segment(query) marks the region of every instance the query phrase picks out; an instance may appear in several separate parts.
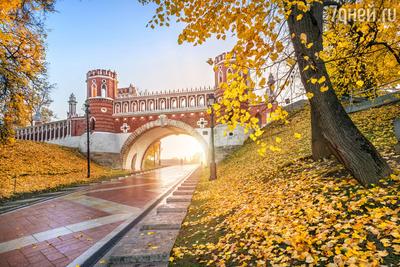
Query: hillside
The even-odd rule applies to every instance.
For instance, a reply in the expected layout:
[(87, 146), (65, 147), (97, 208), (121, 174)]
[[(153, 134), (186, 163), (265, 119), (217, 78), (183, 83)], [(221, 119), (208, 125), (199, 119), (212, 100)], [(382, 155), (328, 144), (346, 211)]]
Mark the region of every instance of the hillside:
[(333, 159), (316, 162), (311, 160), (310, 141), (310, 123), (308, 107), (291, 115), (287, 125), (276, 123), (268, 128), (263, 138), (274, 151), (263, 158), (256, 153), (257, 147), (253, 142), (248, 142), (218, 166), (218, 181), (209, 182), (206, 172), (197, 188), (183, 227), (173, 250), (171, 265), (184, 266), (208, 265), (213, 266), (264, 266), (268, 265), (289, 266), (306, 264), (320, 266), (376, 266), (380, 264), (395, 265), (400, 261), (400, 240), (399, 197), (400, 181), (399, 177), (400, 163), (400, 156), (394, 153), (393, 146), (397, 142), (394, 135), (392, 122), (395, 117), (400, 115), (400, 103), (353, 114), (352, 118), (359, 128), (388, 160), (396, 173), (381, 181), (382, 185), (367, 189), (359, 185), (356, 180)]
[(28, 141), (18, 141), (11, 145), (0, 145), (0, 200), (13, 196), (14, 180), (15, 176), (17, 179), (16, 194), (19, 195), (25, 193), (51, 189), (77, 183), (83, 183), (92, 181), (109, 176), (113, 176), (126, 172), (113, 170), (100, 166), (94, 163), (91, 164), (91, 170), (92, 176), (89, 180), (86, 176), (86, 161), (85, 157), (78, 153), (76, 150), (55, 145)]

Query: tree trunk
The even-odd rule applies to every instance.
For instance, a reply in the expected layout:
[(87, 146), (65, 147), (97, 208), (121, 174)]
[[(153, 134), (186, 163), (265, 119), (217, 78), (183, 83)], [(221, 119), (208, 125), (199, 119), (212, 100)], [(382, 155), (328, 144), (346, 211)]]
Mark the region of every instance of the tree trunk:
[[(326, 146), (336, 157), (354, 176), (361, 184), (365, 186), (378, 183), (379, 179), (388, 176), (391, 172), (389, 165), (386, 162), (379, 154), (375, 148), (361, 133), (353, 123), (336, 96), (327, 72), (324, 62), (318, 56), (318, 52), (323, 50), (322, 38), (323, 20), (323, 5), (314, 1), (309, 12), (303, 13), (294, 6), (292, 8), (292, 12), (288, 19), (288, 24), (301, 75), (302, 82), (307, 92), (314, 94), (310, 100), (311, 110), (313, 120), (313, 152), (317, 153), (314, 158), (318, 158), (322, 155), (326, 155)], [(318, 82), (314, 84), (310, 82), (311, 78), (321, 78), (326, 77), (325, 85), (329, 88), (325, 93), (320, 91), (321, 86)], [(303, 32), (307, 35), (307, 43), (313, 43), (312, 48), (306, 48), (300, 37)], [(303, 19), (297, 20), (298, 14), (303, 14)], [(304, 68), (309, 65), (313, 65), (308, 70), (304, 71)]]
[(330, 150), (329, 145), (327, 141), (323, 136), (321, 127), (319, 125), (318, 121), (320, 120), (317, 111), (316, 113), (316, 108), (311, 107), (311, 119), (312, 141), (312, 156), (314, 160), (320, 160), (318, 159), (328, 158), (332, 153)]

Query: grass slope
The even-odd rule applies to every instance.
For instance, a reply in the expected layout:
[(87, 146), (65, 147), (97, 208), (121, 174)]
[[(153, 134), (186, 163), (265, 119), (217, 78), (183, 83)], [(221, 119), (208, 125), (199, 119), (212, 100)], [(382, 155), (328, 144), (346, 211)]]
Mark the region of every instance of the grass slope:
[[(91, 178), (86, 178), (86, 161), (85, 157), (78, 153), (76, 150), (51, 144), (32, 142), (33, 141), (18, 141), (11, 145), (0, 145), (0, 200), (5, 200), (11, 197), (19, 196), (24, 193), (34, 192), (52, 189), (72, 184), (89, 182), (110, 176), (118, 175), (126, 172), (118, 170), (112, 170), (98, 165), (94, 163), (91, 164)], [(17, 180), (16, 194), (13, 194), (14, 182), (15, 176)]]
[(400, 114), (400, 103), (362, 112), (352, 115), (353, 120), (368, 139), (372, 141), (394, 169), (396, 173), (381, 181), (382, 185), (367, 189), (359, 185), (344, 168), (333, 159), (316, 162), (311, 160), (310, 141), (310, 123), (308, 107), (290, 116), (290, 124), (285, 125), (276, 123), (268, 128), (262, 137), (273, 150), (264, 159), (256, 154), (257, 147), (253, 142), (248, 142), (219, 165), (217, 181), (209, 182), (205, 173), (196, 191), (187, 216), (173, 250), (171, 265), (184, 266), (289, 266), (298, 265), (321, 266), (376, 266), (380, 264), (395, 265), (399, 264), (400, 246), (399, 191), (400, 187), (399, 170), (399, 156), (394, 153), (393, 146), (397, 142), (393, 132), (393, 119)]

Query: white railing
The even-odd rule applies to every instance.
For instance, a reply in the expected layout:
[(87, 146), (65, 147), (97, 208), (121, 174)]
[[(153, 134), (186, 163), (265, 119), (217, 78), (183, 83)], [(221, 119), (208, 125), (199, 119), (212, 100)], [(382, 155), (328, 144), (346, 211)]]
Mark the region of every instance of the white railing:
[(16, 139), (23, 140), (29, 140), (33, 141), (42, 142), (60, 139), (65, 138), (72, 135), (71, 120), (63, 120), (61, 121), (57, 121), (38, 125), (21, 128), (16, 129)]
[(199, 106), (193, 107), (170, 108), (162, 109), (146, 110), (142, 111), (135, 111), (121, 112), (117, 112), (112, 115), (117, 116), (128, 116), (137, 115), (135, 116), (144, 115), (149, 115), (175, 113), (185, 112), (183, 113), (192, 112), (198, 112), (203, 111), (205, 112), (208, 108), (207, 106), (203, 105)]

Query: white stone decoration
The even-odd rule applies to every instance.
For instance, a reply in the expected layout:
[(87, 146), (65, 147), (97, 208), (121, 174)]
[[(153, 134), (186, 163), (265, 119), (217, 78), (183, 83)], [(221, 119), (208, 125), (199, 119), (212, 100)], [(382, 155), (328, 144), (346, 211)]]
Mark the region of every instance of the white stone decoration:
[(197, 125), (201, 128), (205, 128), (205, 127), (208, 123), (203, 117), (198, 120), (200, 121), (197, 121)]
[(127, 123), (123, 123), (123, 124), (120, 129), (122, 129), (120, 130), (124, 133), (127, 133), (129, 131), (130, 127)]
[(159, 114), (159, 118), (161, 126), (162, 127), (164, 127), (166, 122), (167, 116), (165, 114), (161, 114), (160, 116)]
[(105, 107), (101, 107), (101, 112), (106, 113), (107, 112), (107, 108)]

